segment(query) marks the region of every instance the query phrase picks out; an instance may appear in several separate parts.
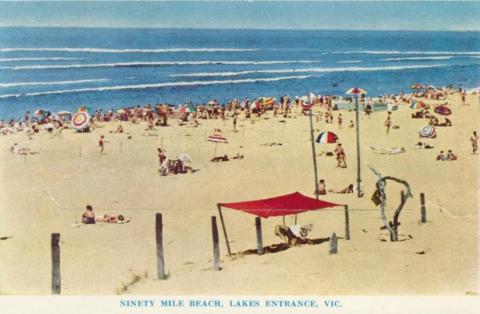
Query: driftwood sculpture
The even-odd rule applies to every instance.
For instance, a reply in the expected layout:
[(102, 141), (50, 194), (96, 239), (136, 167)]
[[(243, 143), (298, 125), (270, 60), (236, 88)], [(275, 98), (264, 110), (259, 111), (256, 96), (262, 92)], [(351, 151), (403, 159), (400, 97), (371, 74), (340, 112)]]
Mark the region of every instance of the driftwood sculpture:
[[(389, 176), (382, 176), (380, 172), (370, 166), (369, 167), (377, 178), (376, 189), (372, 199), (375, 203), (380, 208), (380, 212), (382, 220), (386, 229), (388, 229), (390, 233), (390, 240), (393, 242), (398, 240), (398, 235), (399, 217), (402, 210), (406, 202), (409, 197), (413, 197), (411, 191), (409, 184), (404, 180)], [(391, 221), (387, 222), (387, 218), (385, 213), (386, 201), (385, 187), (388, 179), (389, 180), (402, 184), (405, 188), (405, 190), (402, 190), (400, 196), (400, 203), (394, 214), (393, 218), (393, 222)]]

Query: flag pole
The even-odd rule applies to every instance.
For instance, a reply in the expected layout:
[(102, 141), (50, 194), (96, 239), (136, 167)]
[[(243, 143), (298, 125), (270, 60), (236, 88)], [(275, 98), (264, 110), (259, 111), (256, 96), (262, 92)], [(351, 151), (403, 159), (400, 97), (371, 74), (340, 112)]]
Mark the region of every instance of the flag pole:
[(316, 157), (315, 144), (314, 137), (313, 120), (313, 116), (312, 105), (309, 110), (310, 129), (311, 137), (312, 153), (314, 169), (315, 189), (315, 195), (317, 200), (319, 199), (318, 190), (318, 183), (317, 166)]

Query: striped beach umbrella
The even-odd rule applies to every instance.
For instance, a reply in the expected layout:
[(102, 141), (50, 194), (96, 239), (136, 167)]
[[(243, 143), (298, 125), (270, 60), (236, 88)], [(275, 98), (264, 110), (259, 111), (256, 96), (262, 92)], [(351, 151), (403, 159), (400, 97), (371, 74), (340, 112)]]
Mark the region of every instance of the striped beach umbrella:
[(83, 130), (85, 128), (89, 125), (90, 117), (90, 115), (85, 111), (81, 111), (76, 113), (72, 116), (71, 123), (72, 127), (79, 131), (79, 130)]
[(323, 144), (327, 144), (336, 143), (338, 139), (338, 136), (334, 133), (329, 131), (325, 131), (320, 133), (316, 140), (317, 143)]
[(211, 135), (208, 137), (208, 141), (218, 143), (228, 143), (227, 138), (222, 135), (218, 133), (214, 133), (216, 134)]
[(429, 138), (435, 138), (436, 136), (436, 132), (434, 127), (430, 125), (427, 125), (421, 129), (419, 133), (420, 137)]
[(215, 132), (215, 133), (209, 136), (207, 140), (215, 143), (214, 156), (213, 154), (214, 158), (216, 155), (218, 143), (228, 143), (227, 138), (223, 136), (220, 132)]
[(345, 93), (349, 94), (351, 94), (362, 95), (367, 94), (367, 91), (363, 89), (355, 87), (356, 88), (352, 88), (350, 89)]
[(274, 97), (263, 97), (262, 99), (264, 107), (265, 106), (269, 106), (273, 105), (276, 101), (276, 98)]

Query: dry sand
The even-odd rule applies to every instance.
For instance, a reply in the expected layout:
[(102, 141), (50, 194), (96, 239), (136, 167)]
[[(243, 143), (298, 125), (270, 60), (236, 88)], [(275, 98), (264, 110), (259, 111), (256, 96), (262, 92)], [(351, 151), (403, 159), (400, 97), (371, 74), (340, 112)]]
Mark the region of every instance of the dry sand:
[[(61, 232), (62, 294), (113, 294), (122, 292), (122, 283), (127, 286), (137, 274), (142, 279), (128, 288), (126, 293), (143, 294), (462, 294), (478, 292), (477, 260), (478, 155), (472, 155), (469, 138), (480, 122), (478, 95), (468, 95), (467, 106), (461, 106), (459, 94), (448, 97), (453, 109), (453, 128), (437, 128), (438, 138), (423, 141), (436, 146), (431, 150), (414, 150), (420, 127), (426, 124), (425, 120), (409, 118), (413, 111), (405, 105), (393, 113), (393, 124), (401, 126), (387, 135), (383, 124), (387, 112), (377, 112), (371, 117), (361, 116), (362, 173), (366, 195), (360, 200), (354, 195), (326, 195), (321, 199), (350, 205), (351, 241), (339, 239), (339, 253), (328, 255), (328, 243), (295, 247), (279, 253), (229, 258), (220, 228), (222, 271), (216, 272), (211, 269), (212, 249), (210, 217), (217, 214), (216, 203), (257, 199), (298, 191), (312, 197), (314, 188), (308, 118), (300, 115), (280, 123), (281, 118), (250, 120), (239, 119), (239, 132), (233, 133), (231, 120), (225, 124), (220, 120), (201, 121), (199, 128), (177, 127), (175, 121), (169, 121), (172, 126), (146, 132), (143, 125), (124, 124), (124, 129), (132, 135), (110, 133), (119, 123), (108, 123), (88, 134), (77, 134), (67, 129), (61, 138), (42, 133), (29, 141), (24, 133), (0, 137), (0, 236), (10, 238), (0, 241), (0, 294), (50, 294), (50, 233)], [(385, 175), (397, 176), (410, 182), (414, 195), (401, 214), (399, 228), (402, 241), (391, 243), (386, 230), (381, 230), (380, 214), (370, 199), (376, 180), (366, 165), (371, 165)], [(348, 169), (337, 168), (335, 157), (318, 156), (319, 177), (326, 180), (328, 188), (340, 189), (355, 181), (355, 131), (347, 127), (349, 121), (354, 119), (354, 112), (342, 111), (344, 127), (315, 122), (316, 130), (330, 130), (337, 133), (346, 150)], [(256, 248), (254, 216), (225, 208), (224, 214), (233, 253)], [(335, 231), (340, 238), (344, 236), (343, 207), (325, 211), (315, 211), (299, 215), (299, 223), (313, 223), (312, 238), (327, 238)], [(192, 156), (197, 173), (159, 177), (156, 150), (162, 142), (169, 158), (184, 152)], [(169, 280), (156, 281), (155, 238), (155, 212), (163, 213), (165, 257)], [(130, 218), (130, 223), (120, 225), (106, 224), (71, 226), (79, 221), (86, 204), (93, 205), (98, 216), (105, 214), (122, 214)], [(206, 137), (214, 128), (222, 128), (230, 144), (219, 144), (217, 155), (242, 153), (246, 158), (222, 163), (210, 163), (215, 144), (206, 141)], [(275, 217), (263, 220), (264, 245), (282, 242), (273, 233), (274, 226), (283, 220)], [(367, 145), (406, 147), (406, 153), (398, 155), (377, 155)], [(394, 184), (388, 184), (388, 217), (398, 203), (400, 188)], [(426, 192), (429, 223), (420, 225), (419, 192)], [(40, 153), (26, 157), (12, 154), (7, 150), (15, 142)], [(439, 151), (449, 149), (458, 154), (459, 161), (437, 162), (434, 158)], [(100, 134), (106, 135), (106, 155), (99, 154), (97, 143)], [(334, 145), (317, 145), (317, 152), (334, 150)], [(261, 146), (272, 141), (283, 146)], [(159, 136), (142, 136), (152, 132)]]

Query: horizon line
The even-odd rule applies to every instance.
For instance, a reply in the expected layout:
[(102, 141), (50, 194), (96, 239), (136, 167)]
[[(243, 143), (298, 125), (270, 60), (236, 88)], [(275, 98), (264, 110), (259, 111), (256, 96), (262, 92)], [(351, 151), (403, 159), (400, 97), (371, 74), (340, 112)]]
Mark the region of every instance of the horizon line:
[(358, 31), (381, 32), (480, 32), (480, 29), (462, 30), (450, 30), (444, 29), (432, 30), (410, 29), (370, 29), (354, 28), (350, 29), (342, 28), (257, 28), (253, 27), (233, 28), (194, 27), (158, 27), (136, 26), (74, 26), (62, 25), (42, 26), (20, 25), (0, 25), (0, 28), (67, 28), (90, 29), (147, 29), (192, 30), (243, 30), (288, 31)]

